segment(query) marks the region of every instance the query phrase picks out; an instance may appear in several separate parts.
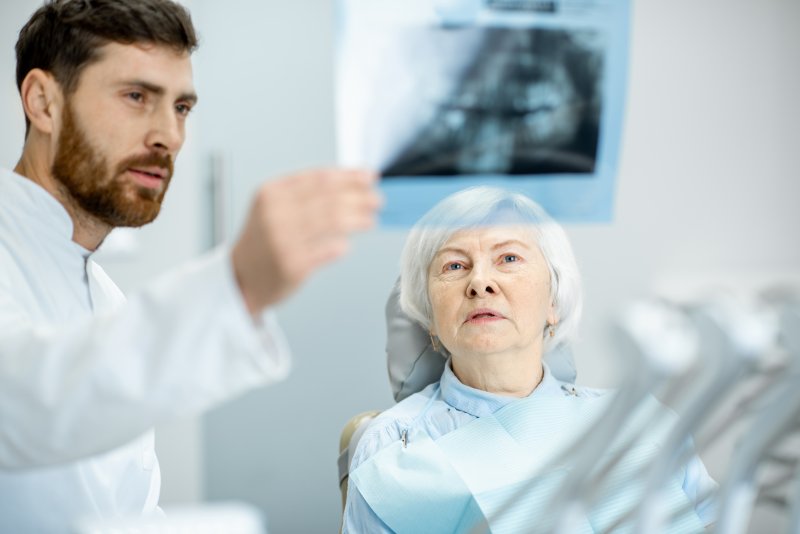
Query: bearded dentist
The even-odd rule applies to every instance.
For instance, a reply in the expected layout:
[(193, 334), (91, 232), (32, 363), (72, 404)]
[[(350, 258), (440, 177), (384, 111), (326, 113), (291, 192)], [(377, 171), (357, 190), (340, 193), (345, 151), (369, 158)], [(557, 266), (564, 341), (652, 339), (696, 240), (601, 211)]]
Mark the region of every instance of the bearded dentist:
[(157, 216), (185, 136), (185, 124), (196, 101), (190, 56), (198, 41), (187, 9), (169, 0), (58, 0), (46, 2), (22, 29), (16, 46), (18, 87), (27, 122), (23, 153), (14, 169), (0, 169), (0, 532), (67, 532), (77, 519), (157, 514), (160, 483), (152, 427), (163, 420), (197, 413), (246, 390), (283, 379), (291, 357), (270, 309), (297, 289), (313, 271), (344, 254), (350, 234), (372, 227), (380, 201), (373, 173), (359, 170), (326, 169), (296, 173), (265, 183), (256, 193), (242, 232), (230, 249), (222, 249), (151, 281), (146, 288), (127, 300), (92, 258), (112, 228), (144, 226)]

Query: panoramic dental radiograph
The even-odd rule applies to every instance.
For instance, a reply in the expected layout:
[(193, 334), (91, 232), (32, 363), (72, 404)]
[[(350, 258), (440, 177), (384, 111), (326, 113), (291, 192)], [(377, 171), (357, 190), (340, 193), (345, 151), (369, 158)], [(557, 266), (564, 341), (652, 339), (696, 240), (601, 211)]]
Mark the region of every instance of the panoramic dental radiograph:
[[(603, 71), (603, 39), (600, 31), (588, 29), (569, 29), (473, 27), (469, 28), (426, 28), (421, 31), (415, 50), (419, 92), (416, 110), (406, 110), (416, 117), (414, 133), (400, 146), (395, 148), (383, 169), (384, 177), (492, 174), (523, 175), (565, 174), (591, 174), (595, 170), (601, 114)], [(461, 50), (461, 54), (436, 54), (442, 49)]]

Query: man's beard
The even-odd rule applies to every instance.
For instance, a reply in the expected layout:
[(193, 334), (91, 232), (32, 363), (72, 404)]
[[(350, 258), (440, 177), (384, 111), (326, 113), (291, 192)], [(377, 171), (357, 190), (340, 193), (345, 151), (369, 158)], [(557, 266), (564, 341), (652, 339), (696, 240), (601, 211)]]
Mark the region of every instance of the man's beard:
[[(59, 137), (52, 172), (54, 178), (62, 184), (75, 204), (87, 214), (113, 227), (139, 227), (153, 221), (158, 214), (173, 172), (172, 157), (155, 152), (128, 158), (112, 168), (105, 157), (91, 146), (85, 133), (77, 123), (71, 105), (67, 101), (62, 116), (63, 125)], [(160, 191), (135, 184), (124, 174), (129, 168), (161, 167), (164, 172), (163, 187)]]

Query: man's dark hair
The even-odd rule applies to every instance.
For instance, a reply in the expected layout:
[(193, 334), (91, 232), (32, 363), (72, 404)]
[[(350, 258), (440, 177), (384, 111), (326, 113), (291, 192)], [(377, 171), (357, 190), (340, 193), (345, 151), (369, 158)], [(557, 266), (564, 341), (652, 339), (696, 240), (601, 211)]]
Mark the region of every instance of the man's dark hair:
[(16, 73), (17, 87), (21, 90), (23, 80), (32, 69), (38, 68), (51, 73), (67, 95), (76, 89), (82, 69), (98, 59), (98, 48), (112, 42), (123, 44), (145, 43), (169, 46), (180, 52), (192, 53), (197, 46), (197, 39), (190, 15), (186, 9), (171, 0), (50, 0), (37, 10), (20, 32), (16, 47), (17, 68)]

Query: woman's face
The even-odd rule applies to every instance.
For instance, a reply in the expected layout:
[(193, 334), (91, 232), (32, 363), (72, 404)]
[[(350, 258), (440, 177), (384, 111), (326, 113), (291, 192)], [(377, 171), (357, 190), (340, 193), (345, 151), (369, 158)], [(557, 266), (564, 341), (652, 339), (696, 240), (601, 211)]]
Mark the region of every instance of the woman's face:
[(541, 356), (542, 336), (547, 323), (557, 323), (551, 300), (549, 269), (530, 228), (522, 226), (499, 226), (484, 228), (463, 230), (454, 234), (435, 255), (428, 272), (428, 287), (433, 311), (432, 332), (455, 357), (504, 353), (530, 353)]

